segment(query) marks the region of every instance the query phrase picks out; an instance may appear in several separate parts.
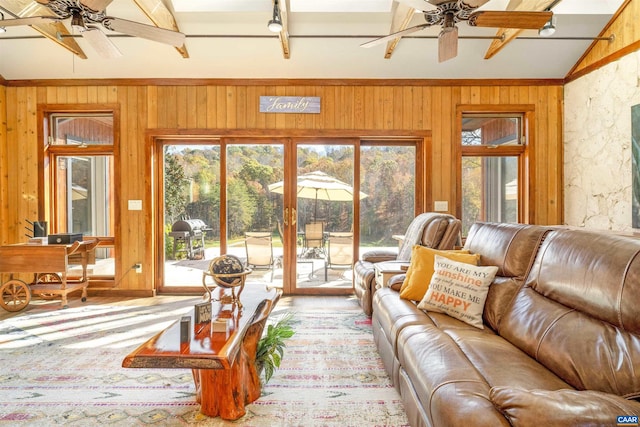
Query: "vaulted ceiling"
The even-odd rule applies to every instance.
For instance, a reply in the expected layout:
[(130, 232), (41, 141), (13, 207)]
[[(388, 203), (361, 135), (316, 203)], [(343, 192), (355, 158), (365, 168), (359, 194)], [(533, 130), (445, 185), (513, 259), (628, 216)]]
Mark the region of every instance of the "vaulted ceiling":
[[(425, 17), (407, 5), (424, 5), (424, 10), (434, 7), (420, 0), (405, 0), (398, 3), (391, 0), (280, 0), (281, 15), (287, 31), (272, 33), (267, 28), (267, 22), (272, 18), (273, 0), (83, 0), (85, 6), (107, 4), (105, 15), (139, 23), (179, 30), (187, 36), (177, 47), (139, 37), (132, 37), (95, 25), (122, 54), (109, 59), (99, 55), (95, 47), (70, 24), (71, 18), (56, 22), (37, 23), (41, 32), (30, 26), (6, 26), (7, 32), (0, 34), (0, 75), (7, 80), (38, 79), (153, 78), (283, 78), (476, 79), (563, 78), (609, 21), (624, 0), (490, 0), (479, 9), (488, 11), (523, 10), (542, 10), (551, 5), (557, 30), (551, 37), (540, 37), (537, 30), (507, 31), (505, 42), (489, 59), (484, 59), (492, 44), (500, 44), (498, 29), (475, 27), (459, 22), (458, 56), (445, 62), (438, 62), (438, 25), (431, 26), (391, 42), (364, 49), (361, 44), (396, 31), (425, 23)], [(48, 10), (33, 0), (0, 0), (0, 11), (4, 14), (5, 24), (16, 18), (41, 15)], [(113, 29), (143, 31), (133, 24), (115, 20)], [(79, 0), (59, 0), (70, 6)], [(61, 43), (76, 45), (72, 50), (62, 47)], [(462, 0), (469, 4), (480, 0)], [(435, 5), (445, 0), (431, 0)], [(42, 36), (47, 30), (52, 38)]]

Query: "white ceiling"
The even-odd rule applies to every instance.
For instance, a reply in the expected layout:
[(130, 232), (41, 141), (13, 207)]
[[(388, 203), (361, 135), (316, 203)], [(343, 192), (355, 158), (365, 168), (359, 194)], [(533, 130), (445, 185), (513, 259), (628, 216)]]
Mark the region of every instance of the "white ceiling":
[[(114, 59), (102, 59), (80, 38), (76, 39), (90, 59), (81, 59), (46, 39), (29, 27), (9, 27), (7, 32), (0, 35), (0, 75), (7, 80), (28, 79), (161, 78), (295, 78), (422, 79), (563, 78), (591, 43), (591, 40), (561, 40), (567, 37), (596, 37), (624, 0), (562, 0), (555, 8), (557, 32), (550, 38), (540, 38), (534, 30), (524, 31), (519, 39), (513, 41), (491, 59), (485, 61), (484, 56), (491, 39), (464, 39), (465, 36), (495, 36), (496, 29), (471, 27), (464, 23), (458, 24), (460, 37), (458, 57), (443, 63), (437, 62), (437, 42), (435, 38), (441, 28), (431, 27), (402, 39), (390, 59), (384, 59), (385, 44), (365, 49), (359, 45), (390, 31), (392, 0), (289, 0), (290, 59), (284, 59), (278, 37), (267, 30), (266, 25), (271, 16), (272, 0), (167, 0), (167, 5), (173, 10), (180, 30), (187, 35), (186, 47), (190, 57), (186, 60), (172, 47), (138, 38), (112, 37), (124, 56)], [(115, 0), (107, 9), (108, 15), (144, 23), (151, 23), (131, 0)], [(505, 10), (509, 0), (491, 0), (482, 8), (488, 10)], [(416, 14), (410, 26), (425, 22), (421, 14)], [(1, 8), (6, 0), (0, 0)]]

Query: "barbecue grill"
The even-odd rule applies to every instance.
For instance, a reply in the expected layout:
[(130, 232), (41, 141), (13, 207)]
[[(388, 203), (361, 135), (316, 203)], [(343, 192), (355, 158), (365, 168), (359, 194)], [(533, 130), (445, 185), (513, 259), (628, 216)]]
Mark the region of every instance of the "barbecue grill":
[[(169, 236), (173, 238), (173, 259), (176, 259), (176, 252), (186, 252), (187, 258), (192, 260), (197, 259), (202, 259), (204, 256), (205, 235), (206, 231), (210, 230), (202, 220), (198, 219), (185, 219), (174, 222)], [(183, 249), (178, 249), (178, 243), (183, 243)]]

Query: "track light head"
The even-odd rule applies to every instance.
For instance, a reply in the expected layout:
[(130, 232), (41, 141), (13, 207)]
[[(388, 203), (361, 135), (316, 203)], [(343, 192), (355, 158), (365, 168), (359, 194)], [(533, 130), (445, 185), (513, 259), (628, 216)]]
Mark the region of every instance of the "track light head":
[(545, 23), (543, 27), (538, 30), (538, 32), (539, 36), (546, 37), (552, 36), (555, 32), (556, 31), (555, 22), (554, 16), (552, 16), (550, 20), (546, 23)]
[(281, 19), (279, 5), (277, 0), (275, 0), (274, 3), (273, 14), (272, 18), (268, 23), (268, 28), (271, 32), (278, 33), (282, 31), (283, 27)]

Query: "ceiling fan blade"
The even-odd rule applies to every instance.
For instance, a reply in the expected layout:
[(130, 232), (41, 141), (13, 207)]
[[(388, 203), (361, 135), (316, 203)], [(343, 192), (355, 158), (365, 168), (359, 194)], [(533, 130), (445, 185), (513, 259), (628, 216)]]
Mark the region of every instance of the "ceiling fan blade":
[(444, 28), (440, 33), (438, 39), (438, 58), (439, 62), (443, 62), (456, 57), (458, 48), (458, 30), (456, 26)]
[(413, 33), (421, 30), (425, 28), (430, 26), (430, 24), (422, 24), (417, 26), (411, 27), (391, 34), (387, 36), (384, 36), (362, 44), (359, 46), (367, 48), (375, 46), (405, 35)]
[(104, 11), (108, 5), (112, 3), (113, 0), (80, 0), (80, 3), (85, 6), (94, 11)]
[(46, 24), (49, 23), (59, 21), (59, 19), (55, 17), (45, 16), (34, 16), (30, 17), (12, 19), (0, 20), (0, 26), (5, 27), (17, 26)]
[(400, 3), (401, 3), (420, 11), (425, 11), (432, 10), (436, 9), (436, 6), (432, 4), (427, 2), (427, 0), (394, 0)]
[(119, 18), (107, 17), (101, 22), (105, 27), (111, 30), (126, 34), (133, 36), (139, 37), (158, 42), (172, 45), (176, 47), (179, 47), (183, 45), (186, 37), (183, 33), (140, 23)]
[[(485, 59), (490, 59), (500, 51), (523, 31), (522, 29), (506, 28), (499, 28), (496, 34), (496, 38), (492, 41), (490, 46), (485, 55)], [(507, 7), (508, 11), (541, 11), (548, 10), (551, 6), (559, 4), (559, 0), (511, 0)]]
[(116, 58), (122, 56), (122, 54), (109, 38), (99, 28), (93, 27), (89, 27), (80, 33), (84, 38), (100, 56), (109, 59)]
[(472, 26), (485, 27), (507, 28), (528, 29), (538, 29), (551, 19), (554, 13), (549, 11), (535, 12), (505, 11), (476, 11), (471, 16), (468, 23)]

